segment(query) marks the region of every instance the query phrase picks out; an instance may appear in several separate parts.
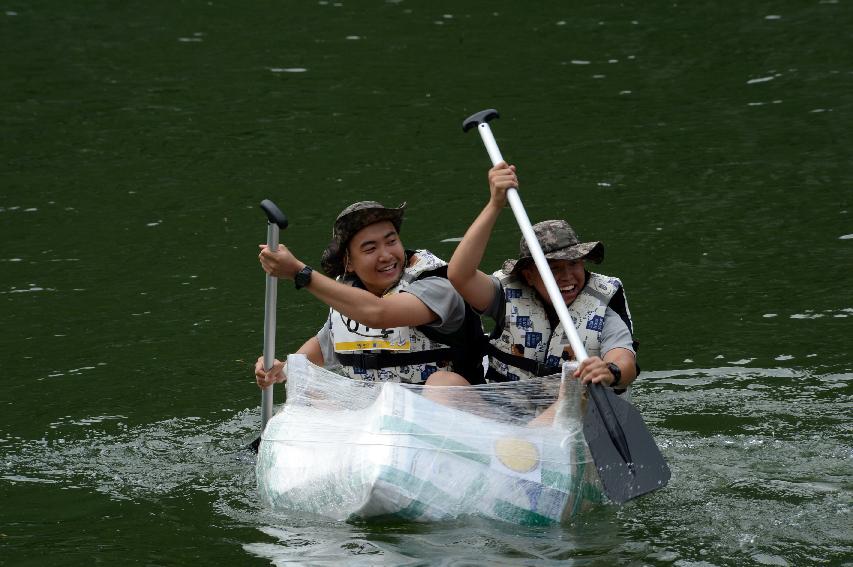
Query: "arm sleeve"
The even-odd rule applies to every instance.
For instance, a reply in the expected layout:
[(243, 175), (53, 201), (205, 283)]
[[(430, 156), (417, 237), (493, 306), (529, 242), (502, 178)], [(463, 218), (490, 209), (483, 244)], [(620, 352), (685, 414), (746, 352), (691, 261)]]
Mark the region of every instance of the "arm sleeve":
[(503, 315), (505, 303), (503, 289), (499, 279), (494, 276), (489, 276), (493, 286), (493, 299), (489, 306), (480, 314), (488, 317), (496, 321)]
[(602, 357), (609, 351), (615, 348), (623, 348), (630, 351), (636, 355), (633, 345), (633, 338), (627, 326), (618, 314), (608, 306), (605, 313), (604, 325), (602, 330), (601, 341), (601, 355)]
[(335, 354), (334, 347), (331, 337), (330, 329), (331, 325), (328, 316), (325, 323), (319, 331), (316, 336), (319, 342), (324, 362), (324, 367), (331, 368), (337, 365), (337, 358)]
[(422, 301), (437, 317), (436, 321), (426, 325), (444, 333), (451, 333), (457, 330), (462, 326), (465, 316), (465, 305), (463, 299), (447, 279), (439, 277), (428, 277), (415, 281), (405, 289), (405, 293), (410, 293)]

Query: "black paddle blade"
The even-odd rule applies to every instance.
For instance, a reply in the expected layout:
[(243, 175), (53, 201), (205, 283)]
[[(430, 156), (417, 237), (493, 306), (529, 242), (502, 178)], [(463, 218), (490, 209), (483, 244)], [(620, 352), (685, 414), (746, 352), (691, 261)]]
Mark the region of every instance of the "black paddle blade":
[(664, 487), (668, 482), (671, 475), (669, 467), (636, 408), (631, 404), (614, 393), (611, 389), (593, 384), (589, 389), (589, 400), (584, 422), (584, 434), (606, 495), (614, 502), (621, 504), (631, 499)]
[(261, 442), (261, 437), (258, 437), (247, 446), (247, 448), (256, 454), (258, 453), (260, 444)]

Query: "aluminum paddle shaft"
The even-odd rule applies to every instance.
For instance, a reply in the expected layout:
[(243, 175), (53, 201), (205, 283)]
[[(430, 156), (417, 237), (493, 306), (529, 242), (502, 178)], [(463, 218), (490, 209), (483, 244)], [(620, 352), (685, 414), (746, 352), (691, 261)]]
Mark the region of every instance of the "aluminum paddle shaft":
[[(269, 371), (275, 362), (276, 315), (277, 293), (277, 277), (266, 273), (266, 288), (264, 322), (264, 339), (263, 352), (264, 370)], [(267, 238), (267, 245), (271, 251), (275, 251), (278, 247), (280, 230), (287, 228), (287, 218), (271, 200), (263, 200), (260, 205), (268, 217)], [(273, 384), (262, 389), (261, 410), (261, 432), (262, 434), (273, 413)]]
[[(572, 320), (544, 254), (534, 232), (528, 216), (516, 188), (509, 188), (507, 192), (507, 199), (533, 258), (536, 266), (542, 278), (552, 304), (567, 336), (578, 363), (587, 358), (587, 353), (578, 335)], [(476, 126), (494, 166), (504, 161), (491, 130), (488, 121), (499, 116), (496, 110), (490, 109), (476, 113), (463, 122), (463, 130), (467, 131)]]

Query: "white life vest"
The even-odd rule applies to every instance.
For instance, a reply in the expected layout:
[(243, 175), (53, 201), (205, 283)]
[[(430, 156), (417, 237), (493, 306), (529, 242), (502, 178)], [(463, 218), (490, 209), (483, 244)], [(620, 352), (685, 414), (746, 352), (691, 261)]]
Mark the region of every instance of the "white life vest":
[[(432, 340), (416, 327), (401, 327), (386, 329), (376, 329), (370, 328), (342, 314), (334, 309), (330, 309), (329, 319), (331, 339), (339, 359), (342, 363), (341, 372), (353, 379), (376, 381), (400, 382), (418, 384), (425, 382), (428, 376), (439, 369), (438, 362), (426, 362), (387, 367), (371, 368), (370, 357), (393, 355), (422, 352), (428, 357), (428, 351), (448, 348), (445, 344)], [(415, 250), (417, 261), (413, 266), (406, 267), (399, 282), (382, 297), (386, 297), (403, 291), (424, 272), (445, 266), (445, 262), (427, 250)], [(342, 359), (353, 359), (353, 354), (361, 363), (345, 364)], [(353, 285), (354, 278), (338, 278), (342, 283)]]
[[(504, 353), (539, 363), (539, 376), (544, 372), (544, 367), (558, 367), (554, 372), (558, 372), (562, 360), (575, 360), (576, 358), (560, 323), (552, 330), (545, 306), (539, 298), (535, 290), (522, 280), (499, 271), (494, 274), (502, 284), (506, 301), (503, 329), (494, 332), (489, 342), (499, 353), (490, 352), (489, 366), (502, 377), (511, 380), (528, 379), (538, 374), (530, 369), (525, 370), (498, 360), (495, 356)], [(619, 279), (595, 273), (589, 273), (588, 281), (574, 301), (567, 307), (582, 343), (589, 356), (601, 356), (601, 335), (604, 325), (605, 312), (610, 301), (623, 285)], [(629, 322), (631, 317), (625, 302), (625, 309)]]

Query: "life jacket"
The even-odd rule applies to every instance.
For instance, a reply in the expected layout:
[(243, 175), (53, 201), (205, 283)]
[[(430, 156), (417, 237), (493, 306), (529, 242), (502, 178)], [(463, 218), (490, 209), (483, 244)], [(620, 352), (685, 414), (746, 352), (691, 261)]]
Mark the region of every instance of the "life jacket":
[[(534, 289), (521, 279), (499, 271), (494, 274), (500, 281), (505, 295), (505, 311), (491, 335), (487, 349), (490, 367), (485, 378), (490, 381), (512, 381), (559, 373), (562, 360), (577, 360), (560, 322), (553, 330), (545, 305)], [(601, 356), (601, 335), (604, 325), (605, 312), (608, 306), (618, 313), (633, 334), (633, 326), (621, 281), (616, 278), (586, 271), (586, 284), (572, 303), (567, 307), (584, 348), (589, 356)]]
[[(474, 384), (484, 383), (482, 362), (486, 340), (479, 317), (466, 302), (464, 322), (459, 329), (451, 333), (443, 333), (429, 326), (371, 329), (331, 308), (329, 313), (330, 334), (335, 350), (335, 355), (343, 373), (353, 379), (400, 382), (419, 384), (425, 382), (430, 375), (440, 369), (455, 371)], [(406, 250), (407, 265), (399, 282), (385, 296), (405, 291), (414, 281), (428, 277), (447, 277), (447, 264), (427, 250)], [(338, 280), (350, 285), (361, 286), (361, 281), (350, 276)], [(414, 266), (408, 266), (408, 259), (415, 253), (418, 259)]]

